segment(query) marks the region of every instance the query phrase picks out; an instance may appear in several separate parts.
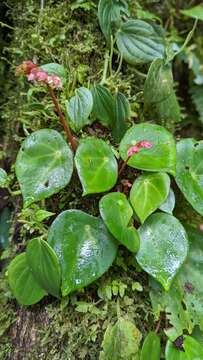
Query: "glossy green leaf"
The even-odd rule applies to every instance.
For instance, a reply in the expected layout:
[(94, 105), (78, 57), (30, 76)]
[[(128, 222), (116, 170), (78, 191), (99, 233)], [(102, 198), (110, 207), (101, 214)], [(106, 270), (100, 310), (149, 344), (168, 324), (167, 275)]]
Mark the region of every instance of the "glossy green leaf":
[(101, 85), (96, 85), (91, 88), (91, 90), (93, 98), (93, 113), (96, 118), (101, 121), (101, 123), (105, 126), (110, 127), (113, 121), (114, 121), (115, 113), (114, 115), (115, 102), (114, 98), (110, 92), (107, 88)]
[(145, 112), (150, 120), (155, 120), (168, 127), (170, 123), (170, 128), (174, 128), (174, 124), (181, 122), (181, 114), (180, 109), (174, 89), (174, 85), (171, 64), (165, 64), (163, 60), (156, 59), (158, 60), (154, 60), (150, 67), (144, 86), (144, 106)]
[(5, 207), (0, 213), (0, 247), (4, 249), (8, 248), (9, 242), (9, 233), (11, 225), (11, 212), (9, 208), (7, 207)]
[(63, 138), (57, 131), (49, 129), (43, 129), (35, 132), (28, 136), (23, 142), (17, 156), (16, 165), (16, 173), (22, 192), (25, 204), (27, 206), (34, 202), (44, 199), (58, 192), (68, 184), (71, 178), (73, 170), (73, 156), (70, 148)]
[(136, 256), (137, 261), (143, 269), (161, 283), (165, 290), (169, 290), (173, 279), (176, 274), (185, 261), (188, 251), (188, 243), (186, 231), (179, 221), (171, 215), (162, 213), (157, 213), (150, 216), (144, 224), (140, 227), (139, 232), (141, 241), (140, 242), (140, 248)]
[(203, 22), (203, 4), (202, 4), (195, 6), (189, 9), (187, 9), (181, 10), (181, 13), (189, 17), (196, 18), (194, 19), (202, 20)]
[(158, 27), (141, 20), (128, 20), (120, 26), (120, 28), (117, 32), (116, 36), (116, 40), (118, 48), (124, 59), (131, 64), (138, 64), (147, 63), (152, 61), (157, 58), (164, 58), (165, 52), (164, 42), (163, 35)]
[(152, 148), (148, 149), (144, 148), (139, 151), (139, 153), (136, 153), (131, 156), (127, 163), (130, 166), (139, 169), (149, 171), (164, 172), (168, 172), (175, 176), (176, 162), (176, 147), (174, 139), (172, 135), (166, 129), (161, 126), (147, 123), (132, 126), (126, 133), (120, 144), (119, 150), (121, 156), (124, 161), (126, 161), (128, 157), (127, 152), (129, 148), (135, 145), (139, 142), (145, 140), (149, 141), (152, 145)]
[(23, 253), (16, 256), (11, 262), (8, 268), (8, 278), (9, 284), (14, 295), (18, 302), (23, 305), (31, 305), (36, 303), (40, 301), (46, 294), (46, 293), (38, 284), (33, 276), (31, 271), (27, 263), (26, 255), (27, 254)]
[(100, 26), (103, 33), (108, 43), (110, 44), (111, 40), (112, 31), (114, 27), (118, 27), (121, 21), (121, 17), (124, 15), (129, 16), (128, 5), (125, 0), (101, 0), (99, 1), (98, 10), (98, 17)]
[(69, 210), (61, 213), (53, 222), (49, 230), (48, 237), (48, 241), (57, 254), (62, 270), (62, 295), (65, 296), (76, 289), (80, 289), (96, 280), (108, 270), (115, 258), (117, 250), (117, 245), (114, 239), (108, 231), (101, 220), (78, 210)]
[(117, 92), (115, 96), (115, 106), (114, 121), (113, 121), (111, 126), (112, 130), (112, 134), (115, 141), (118, 142), (121, 140), (127, 129), (127, 124), (126, 120), (131, 117), (130, 116), (131, 111), (129, 102), (125, 95), (119, 92)]
[(182, 351), (176, 348), (173, 343), (169, 340), (168, 341), (166, 345), (165, 352), (165, 360), (191, 360), (193, 359), (188, 359), (187, 355)]
[(161, 352), (160, 339), (158, 335), (154, 332), (150, 332), (146, 337), (143, 344), (141, 352), (140, 360), (149, 360), (149, 353), (150, 355), (150, 360), (160, 360)]
[(91, 121), (88, 118), (92, 110), (93, 106), (93, 99), (91, 91), (84, 87), (81, 87), (75, 91), (75, 96), (71, 98), (69, 102), (68, 101), (66, 102), (67, 112), (70, 119), (72, 123), (72, 127), (77, 131), (81, 129)]
[(76, 152), (75, 161), (76, 166), (80, 180), (82, 184), (83, 190), (83, 195), (87, 195), (87, 194), (104, 192), (111, 189), (116, 183), (117, 179), (118, 168), (116, 159), (110, 146), (106, 144), (103, 140), (94, 138), (87, 138), (81, 142)]
[(203, 358), (203, 346), (196, 340), (192, 337), (190, 336), (186, 336), (184, 340), (183, 346), (188, 360), (202, 360)]
[(27, 263), (30, 268), (35, 279), (41, 287), (48, 293), (54, 296), (59, 297), (60, 288), (61, 282), (61, 271), (59, 262), (57, 257), (54, 251), (46, 241), (37, 238), (31, 240), (28, 244), (26, 250)]
[(141, 222), (143, 224), (147, 217), (153, 213), (166, 199), (169, 193), (170, 187), (170, 180), (169, 176), (165, 173), (156, 173), (154, 174), (147, 174), (139, 176), (134, 182), (130, 192), (130, 200), (133, 207)]
[(168, 196), (164, 203), (159, 207), (159, 209), (167, 213), (172, 214), (175, 206), (175, 195), (172, 189), (170, 189)]
[(6, 171), (4, 169), (0, 168), (0, 188), (2, 188), (7, 187), (8, 183), (8, 177)]
[(104, 339), (102, 343), (103, 350), (100, 354), (99, 360), (139, 360), (139, 349), (142, 336), (141, 332), (137, 328), (131, 321), (126, 320), (120, 317), (116, 323), (116, 324), (108, 326), (104, 336)]
[(140, 241), (139, 240), (139, 235), (137, 231), (134, 226), (129, 224), (133, 214), (133, 211), (125, 195), (119, 192), (115, 192), (106, 195), (101, 198), (99, 205), (100, 213), (103, 220), (108, 229), (117, 240), (123, 245), (127, 247), (130, 251), (135, 252), (138, 250)]
[(177, 145), (177, 170), (176, 181), (178, 186), (185, 197), (188, 201), (199, 214), (203, 215), (203, 186), (202, 188), (203, 180), (203, 141), (198, 142), (193, 139), (182, 139)]
[(40, 68), (47, 72), (47, 73), (51, 75), (55, 75), (59, 77), (62, 81), (63, 84), (66, 80), (66, 73), (65, 69), (62, 65), (55, 63), (47, 63), (49, 64), (44, 64), (40, 66)]

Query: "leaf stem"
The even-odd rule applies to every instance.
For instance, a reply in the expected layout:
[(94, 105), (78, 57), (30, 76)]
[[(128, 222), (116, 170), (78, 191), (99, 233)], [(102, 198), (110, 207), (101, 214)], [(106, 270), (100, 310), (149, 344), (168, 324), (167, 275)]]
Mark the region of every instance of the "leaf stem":
[(100, 83), (101, 85), (105, 83), (107, 76), (108, 67), (109, 61), (109, 51), (107, 50), (106, 49), (105, 56), (104, 66), (102, 79)]
[(74, 152), (76, 151), (78, 145), (74, 138), (72, 134), (69, 126), (61, 110), (58, 100), (54, 91), (52, 87), (48, 84), (47, 85), (50, 95), (55, 107), (55, 109), (59, 117), (59, 119), (63, 127), (66, 134), (67, 139), (71, 146)]

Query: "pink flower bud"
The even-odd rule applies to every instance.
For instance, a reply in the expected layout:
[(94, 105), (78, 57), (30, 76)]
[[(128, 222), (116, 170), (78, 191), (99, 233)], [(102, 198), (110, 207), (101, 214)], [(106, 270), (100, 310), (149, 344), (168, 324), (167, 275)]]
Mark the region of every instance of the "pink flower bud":
[(35, 74), (31, 72), (28, 76), (27, 74), (27, 77), (28, 81), (32, 81), (35, 80)]
[(128, 157), (131, 157), (134, 153), (138, 153), (140, 149), (138, 146), (133, 146), (129, 148), (127, 152)]

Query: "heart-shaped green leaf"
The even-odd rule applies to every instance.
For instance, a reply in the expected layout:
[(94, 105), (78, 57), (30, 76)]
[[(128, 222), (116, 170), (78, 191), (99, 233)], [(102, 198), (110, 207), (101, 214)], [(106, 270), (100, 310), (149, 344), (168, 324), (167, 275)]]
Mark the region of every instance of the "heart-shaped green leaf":
[(129, 16), (128, 5), (124, 0), (100, 0), (99, 2), (98, 9), (98, 13), (99, 23), (102, 31), (109, 45), (111, 41), (112, 29), (114, 26), (118, 27), (121, 21), (121, 16), (124, 15)]
[(136, 229), (132, 225), (128, 226), (133, 214), (133, 211), (131, 207), (124, 194), (117, 192), (111, 193), (102, 197), (99, 204), (100, 213), (105, 224), (109, 230), (118, 241), (123, 245), (127, 247), (130, 251), (135, 252), (138, 250), (140, 241), (139, 240), (139, 235)]
[(104, 336), (104, 339), (102, 343), (103, 350), (100, 354), (99, 360), (123, 360), (121, 359), (130, 360), (139, 360), (139, 349), (142, 336), (141, 332), (137, 328), (131, 321), (121, 318), (119, 318), (117, 322), (113, 325), (108, 326)]
[(201, 5), (198, 5), (188, 9), (181, 10), (181, 13), (189, 17), (190, 17), (201, 20), (203, 21), (203, 4), (199, 4)]
[(107, 88), (101, 85), (96, 85), (91, 88), (91, 90), (93, 98), (93, 113), (96, 118), (101, 121), (101, 123), (105, 126), (110, 127), (112, 123), (114, 120), (114, 114), (115, 102), (114, 98), (110, 92)]
[(139, 231), (141, 240), (140, 243), (140, 248), (136, 256), (138, 262), (143, 269), (161, 283), (165, 290), (169, 290), (172, 281), (177, 272), (185, 260), (188, 252), (188, 243), (186, 231), (179, 221), (171, 215), (162, 213), (157, 213), (150, 216), (144, 224), (140, 227)]
[(18, 302), (23, 305), (31, 305), (36, 303), (40, 301), (47, 293), (40, 287), (38, 283), (33, 276), (31, 271), (27, 263), (26, 254), (22, 253), (14, 258), (10, 264), (8, 268), (8, 278), (9, 284), (14, 295)]
[(47, 64), (41, 65), (40, 68), (46, 72), (51, 75), (55, 75), (59, 77), (62, 81), (63, 84), (66, 80), (66, 73), (65, 68), (61, 65), (57, 63), (49, 63)]
[(7, 187), (8, 183), (8, 177), (6, 171), (4, 169), (0, 168), (0, 188), (2, 188)]
[(55, 251), (59, 259), (62, 270), (62, 295), (65, 296), (76, 289), (80, 289), (98, 279), (111, 265), (115, 258), (117, 250), (117, 244), (112, 236), (107, 230), (102, 220), (94, 217), (78, 210), (68, 210), (60, 214), (51, 225), (48, 235), (48, 241)]
[(177, 145), (177, 170), (176, 181), (178, 186), (187, 200), (199, 214), (203, 215), (203, 186), (202, 188), (203, 180), (203, 141), (198, 142), (193, 139), (182, 139)]
[(131, 111), (129, 102), (125, 95), (119, 92), (117, 92), (114, 99), (115, 99), (115, 107), (114, 120), (111, 126), (112, 130), (112, 134), (115, 141), (118, 142), (121, 140), (127, 129), (127, 125), (126, 120), (130, 117), (130, 113)]
[(73, 168), (73, 157), (72, 152), (69, 146), (57, 131), (49, 129), (43, 129), (35, 132), (28, 136), (23, 142), (16, 161), (16, 173), (22, 192), (25, 204), (27, 206), (36, 201), (38, 201), (48, 197), (56, 193), (67, 185), (71, 179)]
[(124, 59), (131, 64), (146, 63), (150, 62), (157, 58), (164, 58), (165, 53), (164, 40), (159, 27), (153, 25), (141, 20), (129, 20), (122, 24), (116, 35), (116, 40), (118, 48)]
[(149, 353), (150, 355), (150, 360), (160, 360), (161, 352), (160, 339), (158, 335), (154, 332), (150, 332), (146, 337), (145, 339), (142, 347), (140, 360), (149, 360)]
[(170, 180), (169, 176), (165, 173), (157, 173), (153, 174), (146, 174), (141, 176), (136, 179), (131, 189), (130, 194), (130, 200), (133, 207), (141, 222), (143, 224), (147, 217), (153, 213), (166, 199), (168, 195), (170, 188)]
[(139, 142), (145, 140), (149, 141), (153, 146), (149, 149), (143, 148), (137, 153), (133, 154), (127, 162), (129, 166), (139, 169), (149, 171), (155, 171), (168, 172), (175, 176), (176, 162), (176, 146), (173, 137), (166, 129), (161, 126), (153, 124), (145, 123), (132, 126), (126, 133), (120, 144), (120, 155), (125, 162), (128, 158), (127, 152), (129, 148), (135, 145)]
[(103, 140), (94, 138), (87, 138), (81, 142), (76, 152), (75, 160), (76, 166), (80, 180), (82, 184), (83, 190), (83, 195), (87, 195), (87, 194), (104, 192), (109, 190), (116, 184), (117, 178), (118, 168), (116, 159), (110, 146), (106, 144)]
[[(168, 339), (167, 345), (166, 343), (165, 354), (165, 359), (168, 360), (189, 360), (187, 356), (183, 351), (176, 348), (174, 344), (170, 341)], [(190, 360), (192, 360), (191, 358)]]
[(61, 282), (61, 271), (59, 262), (57, 256), (53, 250), (47, 242), (36, 238), (29, 241), (26, 251), (27, 261), (28, 265), (30, 268), (34, 277), (41, 287), (49, 293), (54, 296), (59, 297), (59, 294)]
[(71, 98), (69, 102), (68, 101), (66, 102), (67, 112), (70, 119), (72, 123), (73, 128), (77, 131), (81, 129), (91, 121), (88, 118), (92, 110), (93, 106), (93, 99), (91, 91), (84, 87), (81, 87), (75, 91), (75, 96)]
[(175, 206), (175, 195), (172, 189), (170, 189), (168, 196), (164, 203), (159, 207), (159, 209), (167, 213), (172, 214)]

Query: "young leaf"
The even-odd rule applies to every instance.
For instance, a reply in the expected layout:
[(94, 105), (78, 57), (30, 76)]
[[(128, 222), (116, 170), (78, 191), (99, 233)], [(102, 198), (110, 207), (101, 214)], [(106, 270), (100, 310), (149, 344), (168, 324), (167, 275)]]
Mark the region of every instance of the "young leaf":
[(118, 142), (121, 140), (127, 129), (127, 125), (126, 120), (130, 117), (130, 113), (131, 111), (129, 102), (127, 98), (122, 93), (118, 92), (117, 92), (115, 96), (115, 107), (114, 120), (111, 126), (112, 130), (112, 134), (115, 141)]
[(119, 27), (121, 20), (122, 15), (124, 15), (129, 16), (128, 5), (125, 0), (101, 0), (99, 1), (98, 10), (98, 17), (100, 26), (108, 44), (112, 43), (111, 42), (112, 29), (115, 25), (115, 27)]
[(162, 203), (162, 205), (158, 208), (161, 210), (167, 213), (172, 214), (175, 206), (175, 195), (172, 189), (170, 189), (168, 196), (164, 203)]
[(99, 360), (121, 360), (125, 359), (132, 360), (139, 360), (139, 351), (140, 343), (142, 338), (142, 334), (140, 332), (132, 322), (124, 319), (123, 318), (119, 318), (115, 325), (109, 325), (105, 333), (103, 342), (102, 343), (103, 350), (100, 354)]
[(41, 65), (40, 68), (46, 72), (51, 75), (55, 75), (59, 77), (62, 81), (63, 84), (66, 80), (66, 73), (65, 69), (62, 65), (55, 63), (49, 63), (47, 64)]
[(46, 292), (40, 286), (33, 276), (31, 271), (27, 263), (26, 254), (22, 253), (23, 254), (18, 255), (13, 259), (9, 265), (8, 270), (8, 278), (9, 284), (13, 293), (19, 304), (26, 305), (31, 305), (36, 303), (40, 301), (46, 294)]
[(104, 192), (111, 189), (116, 183), (118, 170), (117, 162), (114, 156), (112, 149), (103, 140), (94, 138), (87, 138), (81, 142), (76, 152), (75, 161), (76, 166), (80, 180), (82, 184), (83, 190), (83, 195)]
[(116, 38), (117, 46), (121, 54), (125, 60), (131, 64), (138, 64), (147, 63), (152, 61), (157, 58), (164, 58), (165, 53), (164, 40), (162, 34), (160, 34), (159, 28), (153, 25), (141, 20), (128, 20), (119, 27), (121, 28), (117, 31)]
[(150, 332), (146, 337), (143, 344), (141, 352), (140, 360), (149, 360), (149, 353), (150, 355), (150, 360), (160, 360), (161, 352), (160, 339), (158, 335), (154, 332)]
[(44, 199), (56, 193), (67, 185), (71, 178), (73, 170), (73, 157), (72, 152), (69, 146), (57, 131), (49, 129), (43, 129), (35, 132), (28, 136), (23, 142), (20, 150), (17, 156), (16, 165), (16, 173), (22, 192), (25, 204), (27, 206), (34, 202)]
[(99, 204), (100, 213), (103, 220), (108, 229), (117, 240), (123, 245), (127, 247), (129, 251), (135, 252), (138, 250), (140, 241), (139, 240), (139, 235), (136, 229), (132, 225), (128, 226), (133, 214), (133, 211), (131, 207), (124, 194), (117, 192), (111, 193), (102, 197)]
[(143, 269), (161, 283), (165, 290), (169, 290), (171, 284), (174, 277), (186, 258), (188, 251), (188, 243), (186, 231), (178, 220), (171, 215), (162, 213), (157, 213), (150, 216), (144, 224), (140, 227), (139, 232), (141, 240), (140, 243), (140, 248), (136, 256), (137, 261)]
[(201, 20), (203, 21), (203, 4), (202, 4), (195, 6), (189, 9), (187, 9), (181, 10), (181, 13), (186, 16), (191, 17), (196, 19)]
[(125, 162), (128, 158), (127, 152), (129, 148), (135, 145), (139, 142), (145, 140), (149, 141), (153, 146), (149, 149), (142, 148), (138, 153), (133, 154), (127, 162), (129, 166), (139, 169), (149, 171), (164, 172), (168, 172), (173, 175), (175, 175), (176, 165), (176, 146), (173, 137), (166, 129), (161, 126), (153, 124), (145, 123), (132, 126), (126, 133), (120, 144), (119, 150), (122, 158)]
[(193, 359), (189, 359), (185, 353), (181, 350), (177, 349), (174, 345), (169, 339), (166, 345), (165, 352), (165, 360), (191, 360)]
[(8, 177), (6, 171), (4, 169), (0, 168), (0, 188), (4, 188), (4, 187), (6, 188), (8, 184)]
[(166, 125), (167, 127), (169, 122), (172, 128), (177, 122), (178, 124), (181, 120), (181, 116), (180, 107), (178, 103), (174, 89), (173, 76), (171, 66), (171, 64), (164, 64), (163, 60), (155, 59), (151, 65), (144, 85), (144, 108), (146, 113), (148, 114), (149, 120), (153, 120), (155, 118), (161, 123)]
[(62, 270), (62, 295), (65, 296), (76, 289), (80, 289), (96, 280), (108, 270), (115, 258), (117, 250), (117, 245), (114, 239), (109, 233), (101, 220), (78, 210), (69, 210), (61, 213), (54, 221), (49, 229), (48, 238), (49, 243), (55, 251), (59, 259)]
[(203, 190), (202, 186), (203, 168), (203, 141), (198, 142), (193, 139), (182, 139), (177, 145), (177, 169), (176, 182), (185, 197), (188, 201), (199, 214), (203, 215)]
[(115, 114), (114, 115), (115, 102), (114, 98), (110, 92), (107, 88), (101, 85), (94, 85), (91, 90), (93, 98), (93, 112), (96, 118), (101, 121), (101, 122), (104, 126), (111, 127), (112, 124), (114, 120)]
[(61, 271), (58, 259), (54, 251), (47, 242), (37, 238), (31, 240), (28, 244), (26, 250), (27, 263), (31, 270), (34, 277), (41, 287), (48, 293), (56, 297), (59, 297), (59, 294), (61, 282)]
[(150, 174), (142, 175), (136, 179), (131, 189), (130, 194), (130, 200), (133, 207), (135, 211), (142, 223), (146, 220), (146, 218), (154, 212), (166, 199), (168, 195), (170, 187), (170, 180), (169, 176), (165, 173), (156, 173), (154, 174)]
[(75, 91), (75, 96), (71, 98), (69, 102), (68, 101), (66, 102), (67, 112), (70, 119), (72, 123), (73, 128), (77, 131), (81, 129), (91, 121), (88, 118), (92, 110), (93, 106), (93, 99), (91, 91), (84, 87), (81, 87)]

